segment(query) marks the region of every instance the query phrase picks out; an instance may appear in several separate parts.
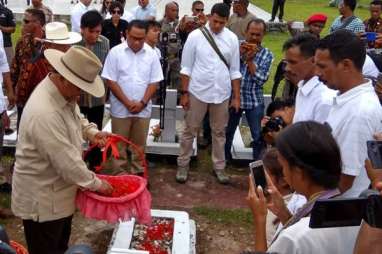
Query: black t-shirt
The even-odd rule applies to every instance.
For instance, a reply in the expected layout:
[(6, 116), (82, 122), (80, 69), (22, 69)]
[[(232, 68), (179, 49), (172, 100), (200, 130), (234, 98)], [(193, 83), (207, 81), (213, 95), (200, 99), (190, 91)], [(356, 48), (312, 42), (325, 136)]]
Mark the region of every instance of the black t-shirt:
[[(11, 10), (4, 6), (0, 5), (0, 24), (1, 26), (10, 27), (15, 27), (16, 25), (14, 16)], [(12, 46), (11, 35), (12, 34), (3, 32), (3, 37), (4, 47), (10, 47)]]
[(126, 32), (128, 24), (129, 23), (125, 20), (121, 19), (120, 20), (117, 27), (113, 25), (112, 21), (111, 19), (107, 19), (103, 21), (102, 31), (102, 35), (109, 39), (110, 47), (110, 49), (119, 44), (122, 42), (121, 39), (122, 37), (126, 38)]

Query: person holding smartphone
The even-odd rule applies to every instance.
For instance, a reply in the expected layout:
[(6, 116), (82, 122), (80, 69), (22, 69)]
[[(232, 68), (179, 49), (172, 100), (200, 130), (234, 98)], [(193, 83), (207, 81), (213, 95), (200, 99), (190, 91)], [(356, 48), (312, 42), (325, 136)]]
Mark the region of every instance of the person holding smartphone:
[[(298, 193), (305, 196), (308, 201), (293, 217), (285, 205), (281, 195), (268, 176), (267, 183), (269, 195), (265, 198), (264, 191), (261, 186), (257, 186), (250, 176), (249, 181), (249, 191), (247, 199), (248, 204), (252, 211), (254, 224), (256, 229), (255, 240), (255, 250), (293, 254), (298, 253), (352, 253), (358, 232), (359, 227), (311, 229), (309, 225), (310, 220), (309, 216), (314, 204), (318, 200), (332, 199), (340, 194), (339, 187), (341, 172), (341, 157), (340, 150), (328, 126), (312, 121), (297, 123), (286, 128), (277, 136), (276, 145), (278, 153), (278, 160), (282, 166), (286, 182)], [(283, 226), (276, 234), (268, 247), (266, 240), (266, 221), (268, 208), (280, 219)], [(332, 244), (334, 238), (337, 244)]]

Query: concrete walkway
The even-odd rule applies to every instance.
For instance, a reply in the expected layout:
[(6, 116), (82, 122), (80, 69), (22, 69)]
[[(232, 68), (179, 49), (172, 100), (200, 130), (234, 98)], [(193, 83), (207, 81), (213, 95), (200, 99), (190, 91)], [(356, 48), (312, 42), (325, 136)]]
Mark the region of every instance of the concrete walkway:
[[(54, 14), (65, 15), (69, 15), (71, 10), (74, 5), (70, 4), (71, 0), (43, 0), (43, 3), (48, 6), (52, 9)], [(8, 0), (8, 6), (13, 12), (18, 13), (23, 13), (27, 6), (27, 0)], [(170, 2), (172, 0), (150, 0), (157, 8), (157, 19), (162, 19), (166, 3)], [(249, 10), (258, 17), (263, 19), (267, 22), (270, 18), (270, 14), (254, 5), (250, 4)], [(180, 7), (180, 17), (187, 14), (191, 13), (192, 0), (178, 0)], [(213, 5), (218, 2), (223, 2), (220, 0), (204, 0), (205, 6), (205, 13), (210, 13), (210, 10)], [(130, 10), (137, 5), (138, 0), (127, 0), (125, 9)], [(97, 4), (94, 4), (94, 0), (93, 1), (92, 7), (96, 9), (101, 9), (101, 4), (99, 3), (103, 0), (97, 0)]]

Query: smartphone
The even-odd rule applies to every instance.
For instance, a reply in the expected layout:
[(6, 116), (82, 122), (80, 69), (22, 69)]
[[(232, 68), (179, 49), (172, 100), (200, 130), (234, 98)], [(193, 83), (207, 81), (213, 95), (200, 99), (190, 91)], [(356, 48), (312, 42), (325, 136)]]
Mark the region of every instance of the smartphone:
[(186, 22), (197, 22), (198, 21), (198, 17), (196, 16), (186, 16), (185, 19)]
[(249, 164), (250, 172), (251, 176), (252, 176), (255, 183), (255, 187), (261, 186), (264, 192), (264, 194), (268, 194), (267, 189), (267, 183), (264, 168), (262, 160), (258, 160)]
[(382, 141), (367, 141), (367, 148), (368, 156), (372, 164), (375, 169), (382, 169)]
[(365, 33), (366, 39), (366, 41), (369, 42), (374, 42), (376, 40), (377, 34), (376, 32), (367, 32)]
[(333, 199), (325, 200), (320, 200), (316, 201), (313, 207), (311, 214), (309, 228), (324, 228), (337, 227), (356, 226), (360, 226), (362, 219), (366, 216), (367, 202), (368, 202), (367, 198), (354, 198), (348, 199), (337, 198)]

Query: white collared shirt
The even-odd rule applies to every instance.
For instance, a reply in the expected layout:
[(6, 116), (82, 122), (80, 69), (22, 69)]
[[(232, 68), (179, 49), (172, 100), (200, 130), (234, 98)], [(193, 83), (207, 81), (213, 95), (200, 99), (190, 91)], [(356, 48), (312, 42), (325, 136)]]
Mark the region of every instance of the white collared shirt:
[(365, 76), (374, 77), (372, 78), (377, 78), (379, 74), (379, 71), (377, 67), (372, 59), (369, 55), (366, 55), (365, 61), (363, 66), (362, 73)]
[[(139, 101), (143, 99), (146, 90), (149, 84), (160, 82), (163, 78), (162, 70), (159, 59), (155, 51), (145, 43), (143, 47), (139, 52), (135, 53), (129, 48), (126, 42), (113, 47), (110, 51), (106, 59), (103, 70), (102, 75), (103, 78), (116, 82), (120, 86), (126, 97), (130, 100)], [(119, 118), (134, 117), (149, 118), (151, 115), (151, 99), (146, 106), (139, 114), (131, 114), (126, 107), (111, 93), (110, 97), (111, 111), (111, 116)]]
[(348, 175), (355, 177), (352, 187), (341, 196), (345, 197), (358, 197), (361, 192), (368, 188), (370, 182), (367, 176), (364, 164), (367, 157), (368, 159), (366, 142), (370, 140), (374, 140), (373, 135), (382, 130), (382, 108), (370, 80), (368, 82), (358, 86), (334, 98), (334, 102), (329, 114), (327, 121), (332, 129), (332, 133), (340, 148), (342, 160), (342, 173)]
[(82, 15), (90, 9), (89, 7), (84, 5), (80, 0), (73, 8), (71, 12), (71, 28), (72, 32), (80, 32), (81, 20)]
[(149, 19), (152, 17), (156, 18), (156, 10), (155, 6), (149, 3), (145, 8), (143, 8), (139, 5), (135, 7), (132, 9), (132, 13), (134, 17), (134, 19), (145, 20)]
[(298, 87), (298, 91), (296, 96), (295, 107), (295, 112), (293, 120), (293, 123), (304, 121), (310, 121), (308, 120), (324, 123), (328, 116), (333, 100), (336, 95), (336, 91), (329, 88), (321, 82), (317, 76), (315, 76), (308, 80), (305, 84), (303, 80), (299, 82)]
[[(0, 84), (3, 85), (3, 73), (10, 72), (10, 70), (9, 65), (7, 61), (7, 57), (4, 49), (3, 40), (3, 35), (1, 31), (0, 32)], [(8, 109), (7, 108), (5, 97), (3, 91), (3, 89), (0, 89), (0, 113)]]
[(216, 104), (221, 103), (230, 97), (232, 88), (230, 80), (241, 79), (240, 66), (239, 42), (237, 36), (226, 27), (218, 34), (213, 33), (207, 24), (206, 27), (210, 32), (220, 50), (230, 66), (229, 70), (220, 58), (199, 29), (197, 29), (190, 33), (183, 49), (181, 66), (182, 66), (180, 73), (190, 77), (189, 90), (196, 98), (206, 103), (212, 103)]

